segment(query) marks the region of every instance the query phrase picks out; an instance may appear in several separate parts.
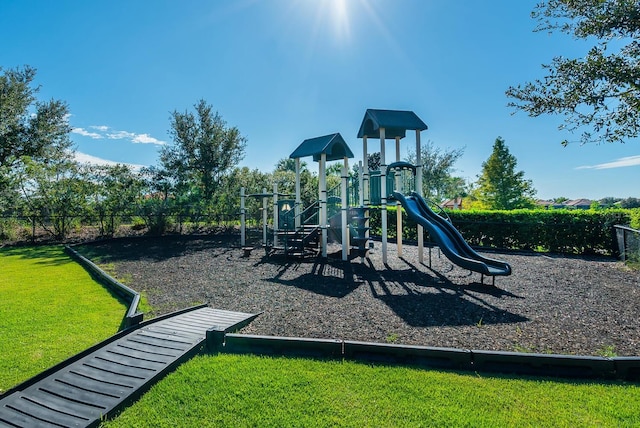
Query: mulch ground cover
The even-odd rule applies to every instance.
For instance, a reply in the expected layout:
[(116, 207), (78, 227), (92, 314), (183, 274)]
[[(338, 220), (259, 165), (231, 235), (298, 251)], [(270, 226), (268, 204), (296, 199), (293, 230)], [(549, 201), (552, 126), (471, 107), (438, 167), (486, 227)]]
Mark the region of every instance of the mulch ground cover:
[(640, 272), (629, 270), (613, 258), (530, 253), (482, 253), (487, 256), (508, 262), (514, 271), (510, 277), (497, 277), (493, 287), (489, 277), (482, 284), (480, 275), (454, 266), (436, 249), (425, 249), (424, 264), (419, 263), (416, 246), (404, 245), (402, 257), (398, 257), (396, 244), (389, 243), (387, 266), (382, 263), (379, 241), (367, 259), (354, 258), (348, 262), (340, 261), (340, 246), (331, 247), (329, 257), (288, 258), (280, 254), (267, 255), (260, 247), (245, 256), (236, 236), (170, 236), (157, 238), (120, 239), (78, 247), (80, 252), (104, 263), (113, 263), (117, 276), (139, 292), (144, 292), (157, 315), (205, 302), (216, 308), (262, 314), (241, 332), (250, 334), (337, 339), (472, 349), (590, 355), (640, 356)]

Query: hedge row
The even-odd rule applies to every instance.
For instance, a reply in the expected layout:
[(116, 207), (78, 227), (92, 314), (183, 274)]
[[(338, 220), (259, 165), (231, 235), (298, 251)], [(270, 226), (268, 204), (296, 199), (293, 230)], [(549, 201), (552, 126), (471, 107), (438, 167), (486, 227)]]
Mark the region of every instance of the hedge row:
[[(489, 211), (471, 210), (447, 211), (454, 225), (471, 245), (502, 249), (527, 250), (581, 254), (596, 254), (617, 255), (618, 251), (613, 225), (633, 225), (633, 221), (640, 221), (640, 209), (572, 210), (561, 209), (553, 210), (538, 210)], [(403, 209), (403, 237), (408, 240), (417, 240), (416, 223), (408, 219)], [(380, 209), (371, 209), (370, 214), (371, 234), (380, 236), (381, 232)], [(388, 238), (396, 238), (396, 207), (391, 205), (388, 209)]]

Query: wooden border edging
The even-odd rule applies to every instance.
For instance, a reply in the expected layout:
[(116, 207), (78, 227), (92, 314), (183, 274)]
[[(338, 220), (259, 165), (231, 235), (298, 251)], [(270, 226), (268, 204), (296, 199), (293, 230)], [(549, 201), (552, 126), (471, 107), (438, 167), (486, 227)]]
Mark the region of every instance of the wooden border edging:
[(321, 358), (341, 358), (343, 354), (343, 342), (339, 340), (266, 336), (235, 334), (226, 334), (224, 337), (224, 344), (218, 347), (219, 351), (225, 353), (246, 353), (276, 355)]
[(603, 357), (529, 353), (505, 352), (476, 350), (472, 350), (474, 369), (480, 371), (491, 371), (522, 374), (526, 375), (577, 378), (606, 378), (610, 379), (615, 377), (615, 363), (613, 359)]
[(460, 370), (472, 370), (472, 351), (459, 349), (421, 346), (409, 346), (394, 344), (386, 344), (350, 341), (344, 341), (344, 357), (350, 360), (414, 365), (434, 368)]
[(337, 359), (342, 358), (355, 361), (401, 364), (439, 369), (503, 373), (521, 375), (568, 378), (613, 379), (633, 381), (640, 381), (640, 357), (619, 357), (609, 358), (603, 357), (490, 351), (362, 342), (330, 339), (318, 339), (218, 333), (207, 338), (217, 343), (210, 343), (209, 349), (219, 353), (270, 355)]
[(65, 245), (64, 249), (70, 256), (78, 261), (82, 265), (92, 274), (98, 277), (98, 279), (106, 285), (117, 294), (126, 300), (129, 304), (125, 317), (125, 328), (135, 326), (142, 322), (144, 313), (138, 312), (138, 306), (140, 299), (140, 294), (134, 290), (121, 283), (113, 278), (101, 269), (94, 263), (79, 253), (68, 245)]

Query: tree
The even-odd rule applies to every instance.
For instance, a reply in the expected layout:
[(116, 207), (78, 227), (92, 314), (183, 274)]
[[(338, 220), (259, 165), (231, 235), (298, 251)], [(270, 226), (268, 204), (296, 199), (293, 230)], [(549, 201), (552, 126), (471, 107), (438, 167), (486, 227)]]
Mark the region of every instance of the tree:
[[(247, 167), (237, 167), (232, 169), (222, 182), (221, 187), (216, 198), (216, 207), (218, 214), (231, 218), (238, 219), (240, 192), (241, 187), (245, 187), (246, 195), (260, 193), (264, 187), (269, 191), (272, 174), (262, 172), (257, 169), (252, 170)], [(245, 201), (245, 207), (247, 214), (247, 219), (261, 219), (260, 210), (262, 207), (262, 198), (247, 197)]]
[(71, 147), (71, 142), (68, 136), (71, 129), (67, 121), (68, 107), (64, 102), (56, 100), (45, 102), (37, 101), (35, 96), (40, 88), (32, 85), (36, 70), (26, 65), (23, 69), (10, 69), (0, 75), (0, 167), (11, 167), (24, 156), (28, 156), (37, 161), (44, 160), (50, 157), (57, 157)]
[[(452, 176), (455, 162), (464, 154), (464, 148), (456, 149), (443, 149), (436, 147), (432, 141), (427, 141), (421, 148), (421, 154), (423, 193), (425, 197), (439, 201), (464, 194), (464, 179)], [(416, 156), (416, 152), (408, 152), (407, 161), (413, 164), (417, 164)]]
[(91, 186), (91, 205), (100, 222), (100, 234), (104, 236), (113, 236), (124, 215), (135, 213), (135, 204), (141, 195), (143, 184), (141, 177), (128, 166), (119, 164), (104, 166), (87, 166), (88, 182)]
[(608, 207), (612, 207), (616, 205), (620, 200), (620, 198), (610, 197), (601, 198), (599, 202), (601, 206)]
[(68, 108), (64, 102), (55, 100), (44, 102), (37, 101), (36, 96), (39, 88), (32, 85), (37, 71), (27, 65), (22, 69), (11, 69), (4, 71), (0, 67), (0, 212), (4, 212), (15, 208), (19, 200), (19, 182), (17, 169), (21, 167), (24, 159), (28, 157), (33, 161), (43, 161), (55, 158), (58, 159), (71, 156), (68, 150), (72, 145), (69, 137), (70, 127), (67, 122)]
[(516, 172), (517, 159), (509, 151), (503, 139), (499, 136), (495, 141), (492, 153), (486, 162), (482, 163), (482, 172), (477, 183), (477, 187), (473, 192), (474, 197), (487, 209), (506, 210), (520, 208), (529, 208), (534, 206), (533, 198), (536, 192), (530, 180), (524, 180), (524, 171)]
[(632, 197), (630, 197), (620, 201), (620, 207), (623, 208), (640, 208), (640, 199)]
[[(560, 127), (573, 131), (587, 127), (580, 137), (581, 143), (596, 142), (621, 142), (638, 136), (640, 131), (640, 3), (636, 0), (548, 0), (540, 3), (531, 14), (539, 23), (536, 31), (560, 31), (581, 39), (597, 41), (584, 58), (573, 59), (555, 56), (550, 64), (542, 66), (548, 74), (544, 79), (509, 88), (505, 94), (515, 100), (508, 104), (535, 117), (544, 114), (560, 114), (565, 116), (565, 124)], [(565, 139), (562, 144), (569, 144)]]
[(210, 203), (223, 176), (243, 158), (246, 140), (236, 127), (227, 127), (226, 123), (218, 113), (213, 111), (212, 106), (201, 100), (194, 105), (196, 113), (174, 111), (171, 115), (171, 127), (170, 134), (173, 138), (174, 144), (163, 147), (160, 154), (160, 161), (165, 172), (175, 180), (177, 191), (188, 191), (195, 186), (200, 190), (202, 198)]
[[(275, 169), (271, 175), (271, 182), (277, 184), (279, 192), (284, 193), (295, 194), (295, 160), (291, 159), (282, 159), (277, 162)], [(317, 174), (311, 172), (308, 168), (306, 162), (301, 162), (300, 171), (301, 199), (304, 207), (311, 204), (318, 199), (318, 179)]]
[(63, 159), (47, 162), (39, 162), (26, 158), (21, 172), (20, 183), (23, 197), (31, 215), (35, 215), (42, 228), (57, 240), (64, 240), (73, 226), (81, 218), (87, 215), (89, 196), (89, 181), (86, 174), (86, 168), (68, 159)]

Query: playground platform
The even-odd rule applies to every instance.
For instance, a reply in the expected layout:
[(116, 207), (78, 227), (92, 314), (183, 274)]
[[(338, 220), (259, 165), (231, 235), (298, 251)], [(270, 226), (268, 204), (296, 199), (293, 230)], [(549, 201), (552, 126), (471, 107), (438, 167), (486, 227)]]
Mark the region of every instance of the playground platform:
[(79, 427), (96, 426), (103, 420), (113, 415), (138, 398), (155, 383), (179, 365), (198, 353), (205, 345), (208, 335), (221, 335), (238, 330), (253, 320), (258, 315), (214, 309), (202, 305), (151, 320), (117, 334), (111, 338), (63, 362), (7, 392), (0, 400), (0, 427)]

